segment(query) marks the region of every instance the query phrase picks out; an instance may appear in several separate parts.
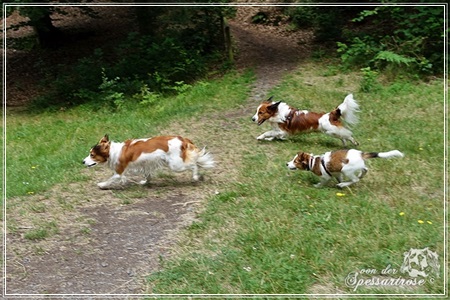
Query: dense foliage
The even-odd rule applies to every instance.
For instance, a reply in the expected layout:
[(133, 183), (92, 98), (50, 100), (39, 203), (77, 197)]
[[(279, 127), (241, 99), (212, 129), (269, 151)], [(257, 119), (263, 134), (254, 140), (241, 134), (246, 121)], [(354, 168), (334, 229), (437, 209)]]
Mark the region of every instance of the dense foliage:
[[(169, 7), (162, 9), (158, 9), (158, 16), (153, 15), (154, 25), (149, 30), (147, 22), (138, 31), (130, 32), (127, 37), (106, 53), (102, 48), (98, 48), (92, 55), (80, 60), (73, 69), (68, 71), (66, 77), (59, 75), (56, 85), (57, 93), (63, 93), (75, 103), (79, 103), (94, 100), (99, 97), (110, 104), (115, 105), (123, 101), (125, 95), (135, 95), (143, 88), (154, 94), (160, 94), (176, 90), (178, 86), (191, 82), (196, 78), (204, 74), (212, 63), (223, 58), (223, 45), (222, 17), (225, 12), (221, 9), (206, 7), (197, 8), (183, 7)], [(136, 7), (137, 15), (152, 11), (144, 7)], [(69, 83), (74, 83), (73, 88), (66, 88)]]
[[(143, 88), (153, 95), (175, 90), (204, 74), (212, 64), (225, 62), (223, 23), (224, 17), (233, 13), (233, 8), (210, 6), (135, 6), (131, 17), (133, 25), (127, 37), (108, 45), (99, 45), (92, 53), (81, 58), (75, 63), (54, 65), (47, 67), (44, 80), (49, 87), (49, 92), (38, 99), (35, 103), (38, 107), (61, 104), (61, 98), (66, 106), (85, 102), (106, 103), (116, 106), (126, 100), (140, 98), (131, 95), (140, 95)], [(18, 6), (14, 9), (30, 19), (9, 30), (31, 25), (37, 34), (37, 44), (31, 47), (31, 51), (49, 51), (59, 47), (64, 39), (64, 32), (52, 23), (53, 13), (67, 14), (63, 6)], [(96, 17), (95, 10), (80, 6), (78, 13)], [(14, 11), (10, 6), (8, 13)]]
[[(112, 42), (113, 45), (100, 45), (88, 55), (84, 55), (75, 62), (45, 66), (43, 77), (48, 93), (40, 97), (36, 103), (38, 107), (61, 104), (70, 105), (88, 102), (117, 106), (129, 99), (139, 99), (145, 102), (150, 98), (185, 87), (192, 81), (205, 73), (212, 64), (226, 65), (224, 34), (224, 17), (232, 15), (235, 9), (231, 7), (209, 6), (167, 6), (134, 6), (132, 21), (134, 25), (126, 37)], [(313, 28), (317, 45), (335, 48), (344, 67), (356, 67), (362, 70), (368, 88), (374, 86), (374, 78), (381, 71), (394, 76), (403, 75), (418, 77), (423, 75), (442, 74), (444, 70), (444, 35), (448, 33), (444, 27), (444, 6), (427, 4), (427, 0), (416, 4), (392, 5), (375, 3), (371, 6), (339, 4), (340, 0), (330, 0), (328, 5), (314, 4), (303, 1), (297, 5), (284, 7), (284, 13), (288, 15), (292, 24), (300, 28)], [(17, 11), (22, 15), (28, 17), (28, 21), (16, 25), (8, 30), (12, 30), (25, 26), (32, 26), (37, 36), (25, 50), (47, 52), (59, 47), (64, 39), (64, 32), (53, 24), (54, 13), (63, 15), (68, 13), (63, 6), (24, 6), (29, 0), (22, 1), (14, 0), (19, 4), (7, 7), (7, 14)], [(75, 13), (96, 17), (95, 9), (85, 6), (79, 6)], [(259, 11), (252, 19), (255, 23), (266, 24), (267, 17), (264, 12)], [(280, 20), (275, 19), (273, 26)], [(144, 93), (145, 99), (140, 98)]]
[[(317, 43), (333, 43), (337, 44), (337, 50), (344, 65), (370, 68), (372, 70), (382, 70), (396, 74), (400, 72), (419, 75), (438, 74), (443, 72), (444, 66), (444, 34), (446, 34), (444, 26), (444, 6), (427, 4), (425, 0), (415, 4), (388, 5), (390, 1), (385, 1), (385, 4), (371, 6), (301, 6), (289, 9), (288, 13), (297, 27), (314, 27)], [(338, 1), (328, 1), (334, 2), (338, 5)], [(402, 1), (394, 1), (398, 3)]]

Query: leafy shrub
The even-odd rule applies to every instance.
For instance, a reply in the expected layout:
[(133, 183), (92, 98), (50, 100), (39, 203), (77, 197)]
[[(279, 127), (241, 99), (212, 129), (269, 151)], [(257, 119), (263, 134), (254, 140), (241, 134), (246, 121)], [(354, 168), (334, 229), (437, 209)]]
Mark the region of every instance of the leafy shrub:
[(118, 41), (107, 50), (97, 49), (92, 55), (82, 58), (72, 65), (66, 65), (54, 66), (47, 76), (45, 83), (48, 87), (49, 93), (41, 97), (34, 102), (34, 107), (64, 106), (79, 105), (87, 102), (119, 108), (125, 105), (126, 101), (137, 99), (136, 95), (144, 92), (143, 102), (156, 101), (154, 95), (166, 93), (180, 93), (191, 82), (205, 73), (209, 66), (215, 66), (223, 61), (225, 56), (222, 51), (224, 47), (222, 26), (223, 16), (229, 13), (230, 9), (222, 7), (162, 7), (156, 10), (151, 7), (138, 7), (139, 11), (139, 32), (132, 32), (125, 39)]
[(360, 83), (360, 91), (366, 93), (375, 91), (380, 89), (381, 87), (378, 81), (378, 72), (373, 70), (369, 67), (365, 67), (367, 68), (362, 68), (361, 71), (363, 75), (362, 79)]
[(111, 77), (116, 77), (133, 78), (141, 80), (151, 89), (160, 92), (164, 91), (168, 86), (172, 86), (176, 81), (189, 81), (203, 73), (206, 68), (206, 63), (199, 50), (189, 50), (180, 41), (170, 37), (165, 38), (159, 41), (149, 36), (142, 36), (136, 33), (132, 33), (124, 42), (120, 44), (117, 50), (117, 57), (121, 58), (115, 65), (110, 68), (109, 73)]
[(313, 26), (315, 26), (317, 17), (317, 11), (313, 8), (315, 7), (307, 6), (295, 6), (297, 7), (293, 7), (286, 10), (286, 14), (290, 17), (291, 22), (299, 28), (309, 28)]
[[(348, 20), (357, 15), (357, 13), (361, 11), (361, 7), (349, 6), (299, 6), (286, 9), (286, 13), (290, 18), (292, 23), (296, 25), (299, 28), (310, 28), (314, 29), (315, 40), (319, 43), (328, 43), (338, 41), (342, 39), (344, 30), (348, 22)], [(305, 1), (308, 2), (314, 3), (314, 1)], [(328, 1), (331, 2), (340, 2), (338, 1)]]
[(380, 6), (370, 10), (363, 10), (358, 17), (351, 20), (355, 25), (359, 25), (356, 30), (346, 32), (350, 38), (347, 43), (338, 42), (338, 51), (344, 64), (348, 65), (367, 66), (380, 70), (384, 70), (396, 74), (400, 72), (418, 74), (443, 73), (443, 33), (443, 7), (433, 6)]
[[(290, 17), (292, 22), (301, 28), (305, 27), (314, 29), (316, 41), (322, 44), (337, 43), (337, 50), (345, 66), (358, 68), (369, 67), (373, 70), (384, 71), (394, 76), (400, 74), (425, 75), (434, 73), (442, 75), (444, 64), (444, 11), (445, 7), (441, 5), (427, 5), (428, 0), (421, 1), (415, 5), (385, 5), (394, 2), (388, 0), (378, 6), (371, 7), (357, 6), (308, 6), (290, 7), (285, 10)], [(330, 3), (340, 3), (340, 0), (331, 0)]]

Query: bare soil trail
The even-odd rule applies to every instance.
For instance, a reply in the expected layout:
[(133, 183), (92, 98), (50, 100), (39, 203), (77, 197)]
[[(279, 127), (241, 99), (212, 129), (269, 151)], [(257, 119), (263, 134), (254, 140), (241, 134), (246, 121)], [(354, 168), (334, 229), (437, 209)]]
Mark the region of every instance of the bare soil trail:
[[(35, 199), (51, 209), (36, 215), (40, 218), (49, 220), (56, 219), (61, 226), (58, 233), (43, 241), (31, 241), (24, 238), (24, 232), (30, 228), (29, 215), (23, 215), (12, 205), (8, 206), (7, 222), (12, 221), (16, 231), (7, 236), (6, 276), (7, 294), (78, 294), (82, 295), (95, 294), (142, 294), (152, 292), (143, 278), (160, 268), (160, 258), (176, 255), (178, 236), (182, 235), (182, 229), (191, 224), (209, 197), (222, 191), (224, 184), (230, 182), (238, 170), (240, 153), (233, 150), (233, 144), (243, 144), (235, 136), (243, 136), (254, 140), (254, 133), (247, 131), (254, 126), (250, 119), (257, 104), (266, 97), (268, 90), (278, 83), (283, 75), (296, 68), (301, 61), (308, 56), (311, 33), (289, 34), (279, 26), (252, 25), (248, 18), (261, 8), (240, 7), (236, 18), (229, 23), (236, 48), (236, 65), (238, 69), (253, 68), (257, 77), (246, 105), (218, 117), (201, 116), (189, 124), (181, 124), (162, 130), (161, 134), (177, 133), (193, 138), (198, 145), (206, 144), (219, 162), (217, 169), (206, 172), (206, 181), (194, 184), (189, 180), (190, 174), (156, 179), (149, 188), (136, 187), (116, 192), (99, 190), (95, 183), (111, 173), (105, 169), (82, 169), (85, 173), (92, 177), (92, 181), (55, 187), (43, 195), (34, 195)], [(19, 63), (17, 70), (24, 70), (23, 62), (11, 57), (10, 64)], [(30, 75), (21, 77), (30, 85), (37, 83)], [(71, 209), (57, 211), (63, 201)], [(19, 93), (18, 101), (23, 102), (27, 95)], [(229, 150), (223, 151), (223, 141), (230, 145)], [(243, 120), (248, 120), (249, 125), (241, 126)], [(95, 20), (96, 26), (101, 26), (100, 20)], [(107, 24), (115, 23), (104, 19)], [(18, 75), (13, 80), (21, 80)]]

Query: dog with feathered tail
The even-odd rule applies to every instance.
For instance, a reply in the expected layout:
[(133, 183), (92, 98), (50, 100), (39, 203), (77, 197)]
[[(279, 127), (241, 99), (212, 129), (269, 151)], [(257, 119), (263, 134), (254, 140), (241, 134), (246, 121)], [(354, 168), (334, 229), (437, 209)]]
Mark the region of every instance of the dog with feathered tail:
[(326, 113), (311, 112), (307, 110), (300, 110), (292, 107), (285, 103), (280, 101), (276, 102), (272, 101), (273, 97), (264, 102), (259, 105), (255, 114), (251, 119), (259, 125), (267, 121), (271, 124), (272, 130), (266, 132), (257, 137), (258, 140), (264, 140), (285, 139), (290, 135), (312, 131), (320, 131), (326, 134), (340, 139), (345, 146), (348, 140), (356, 146), (358, 143), (353, 137), (351, 130), (344, 125), (354, 125), (358, 123), (358, 118), (356, 114), (359, 110), (359, 106), (351, 93), (345, 97), (343, 102), (330, 112)]
[[(320, 177), (320, 182), (314, 186), (320, 187), (329, 182), (332, 178), (336, 178), (338, 181), (337, 187), (341, 188), (346, 187), (358, 182), (361, 179), (367, 174), (368, 170), (365, 164), (365, 160), (373, 158), (382, 158), (387, 159), (404, 157), (403, 153), (397, 150), (394, 150), (386, 152), (365, 152), (354, 149), (347, 150), (340, 150), (327, 152), (322, 155), (315, 155), (304, 152), (298, 152), (291, 161), (286, 163), (286, 166), (291, 170), (295, 170), (299, 169), (313, 172), (315, 174)], [(349, 181), (344, 181), (345, 178)]]
[(202, 176), (199, 173), (199, 168), (204, 168), (206, 169), (215, 167), (215, 162), (211, 154), (206, 152), (205, 148), (201, 149), (197, 148), (190, 139), (179, 136), (159, 136), (151, 138), (135, 139), (130, 139), (123, 142), (115, 142), (110, 140), (106, 134), (97, 144), (90, 149), (89, 154), (83, 161), (84, 166), (92, 167), (98, 164), (107, 164), (114, 172), (113, 176), (103, 182), (98, 183), (98, 187), (102, 189), (107, 189), (119, 187), (127, 182), (126, 174), (141, 174), (146, 178), (139, 183), (142, 184), (147, 184), (158, 169), (166, 167), (175, 172), (192, 171), (194, 181), (202, 180)]

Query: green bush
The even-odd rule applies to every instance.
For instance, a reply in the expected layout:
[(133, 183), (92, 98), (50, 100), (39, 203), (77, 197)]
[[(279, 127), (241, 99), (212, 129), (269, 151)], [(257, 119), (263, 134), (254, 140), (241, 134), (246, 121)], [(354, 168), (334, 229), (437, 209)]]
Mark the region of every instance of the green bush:
[[(426, 5), (426, 0), (414, 5), (387, 5), (390, 1), (375, 7), (359, 6), (303, 6), (286, 8), (286, 13), (291, 17), (291, 21), (299, 28), (313, 28), (316, 40), (321, 46), (334, 43), (345, 67), (361, 68), (368, 67), (374, 70), (383, 71), (395, 76), (409, 74), (413, 76), (420, 76), (432, 74), (442, 74), (444, 66), (444, 5)], [(338, 4), (340, 0), (328, 1)]]
[(412, 74), (425, 75), (443, 72), (444, 60), (444, 41), (443, 36), (444, 8), (437, 6), (380, 6), (373, 9), (362, 11), (358, 17), (352, 20), (357, 29), (347, 32), (347, 42), (338, 42), (338, 51), (344, 64), (362, 67), (366, 66), (396, 74), (400, 72)]
[(115, 65), (110, 68), (108, 74), (112, 77), (134, 78), (143, 81), (152, 90), (161, 92), (178, 81), (191, 81), (205, 71), (206, 67), (206, 62), (201, 54), (200, 50), (190, 50), (178, 40), (170, 37), (157, 41), (153, 38), (149, 36), (142, 36), (136, 33), (132, 33), (117, 49), (117, 57), (121, 58)]
[(167, 93), (178, 94), (185, 83), (190, 83), (204, 75), (210, 67), (219, 67), (225, 60), (222, 24), (224, 16), (230, 13), (231, 9), (222, 7), (163, 7), (157, 10), (147, 7), (136, 7), (139, 12), (139, 25), (136, 32), (129, 33), (127, 37), (103, 48), (96, 49), (91, 55), (81, 58), (74, 64), (53, 66), (45, 71), (43, 84), (48, 92), (34, 101), (34, 108), (67, 107), (90, 102), (98, 106), (109, 106), (115, 108), (122, 107), (126, 101), (137, 99), (132, 96), (140, 93), (143, 86), (149, 91), (148, 95), (154, 95)]

